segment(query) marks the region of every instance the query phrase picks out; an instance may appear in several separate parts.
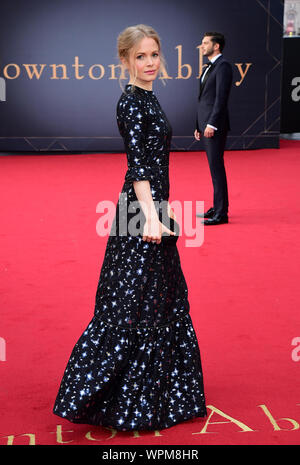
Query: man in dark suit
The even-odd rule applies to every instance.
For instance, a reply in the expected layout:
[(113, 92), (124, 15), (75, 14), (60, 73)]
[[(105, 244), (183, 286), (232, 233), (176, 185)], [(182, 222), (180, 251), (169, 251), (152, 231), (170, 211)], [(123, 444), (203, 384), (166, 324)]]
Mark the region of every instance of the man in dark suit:
[(232, 69), (230, 63), (224, 59), (222, 53), (225, 43), (225, 39), (223, 34), (215, 32), (206, 32), (203, 38), (201, 46), (203, 53), (209, 60), (209, 65), (205, 67), (200, 79), (200, 88), (197, 108), (196, 129), (194, 133), (196, 140), (202, 139), (207, 156), (213, 184), (214, 196), (213, 206), (203, 214), (197, 214), (197, 216), (205, 218), (203, 222), (206, 225), (215, 225), (228, 223), (228, 194), (226, 173), (224, 163), (224, 152), (228, 130), (230, 129), (228, 109), (228, 100), (232, 83)]

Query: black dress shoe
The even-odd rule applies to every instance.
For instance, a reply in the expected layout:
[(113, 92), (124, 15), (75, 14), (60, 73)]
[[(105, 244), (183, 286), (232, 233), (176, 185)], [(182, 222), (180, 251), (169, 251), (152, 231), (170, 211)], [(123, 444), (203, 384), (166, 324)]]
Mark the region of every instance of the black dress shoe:
[(228, 223), (228, 215), (221, 215), (217, 214), (210, 218), (207, 219), (202, 222), (205, 225), (215, 225), (224, 224)]
[(203, 218), (211, 218), (215, 215), (215, 211), (214, 208), (210, 208), (208, 211), (203, 214), (199, 213), (195, 215), (198, 217)]

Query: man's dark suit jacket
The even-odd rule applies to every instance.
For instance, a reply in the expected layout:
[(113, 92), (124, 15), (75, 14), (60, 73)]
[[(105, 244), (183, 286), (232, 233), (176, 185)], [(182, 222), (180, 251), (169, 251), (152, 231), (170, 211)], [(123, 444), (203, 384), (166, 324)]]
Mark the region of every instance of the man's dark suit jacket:
[(230, 130), (230, 123), (227, 103), (232, 83), (232, 68), (230, 63), (223, 58), (222, 54), (213, 64), (211, 69), (207, 71), (208, 76), (204, 78), (204, 86), (201, 86), (201, 79), (200, 82), (200, 88), (197, 108), (196, 129), (200, 132), (204, 132), (207, 124), (209, 124), (217, 128), (219, 134), (219, 131), (226, 131)]

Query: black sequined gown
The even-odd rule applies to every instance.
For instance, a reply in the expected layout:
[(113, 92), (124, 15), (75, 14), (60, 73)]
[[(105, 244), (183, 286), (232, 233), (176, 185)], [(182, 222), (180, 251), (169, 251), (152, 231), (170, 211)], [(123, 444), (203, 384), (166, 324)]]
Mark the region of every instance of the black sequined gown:
[[(94, 316), (74, 347), (64, 373), (54, 407), (53, 413), (75, 423), (109, 426), (121, 431), (134, 430), (158, 430), (170, 427), (179, 422), (193, 418), (206, 416), (206, 411), (200, 354), (196, 336), (189, 313), (188, 290), (181, 266), (176, 244), (144, 242), (139, 235), (109, 235), (97, 289)], [(171, 129), (167, 119), (154, 93), (137, 87), (133, 89), (128, 85), (117, 104), (117, 123), (125, 144), (128, 162), (128, 169), (122, 191), (128, 196), (128, 201), (137, 200), (132, 181), (137, 180), (149, 180), (153, 199), (159, 201), (169, 199), (169, 156)]]

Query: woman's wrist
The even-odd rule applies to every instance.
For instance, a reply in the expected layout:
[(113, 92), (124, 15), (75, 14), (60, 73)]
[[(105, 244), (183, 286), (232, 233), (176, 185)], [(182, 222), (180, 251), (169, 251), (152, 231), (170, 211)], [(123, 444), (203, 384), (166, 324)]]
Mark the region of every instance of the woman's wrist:
[(145, 214), (146, 221), (148, 224), (158, 221), (159, 223), (159, 218), (157, 213), (156, 211), (152, 212), (154, 211), (150, 212), (149, 214)]

